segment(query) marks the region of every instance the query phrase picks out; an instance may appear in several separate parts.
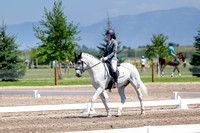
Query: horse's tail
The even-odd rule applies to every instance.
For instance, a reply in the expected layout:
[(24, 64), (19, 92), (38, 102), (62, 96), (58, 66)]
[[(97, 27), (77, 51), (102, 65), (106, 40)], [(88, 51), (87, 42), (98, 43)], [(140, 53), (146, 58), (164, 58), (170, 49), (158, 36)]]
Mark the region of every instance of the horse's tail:
[(140, 81), (140, 89), (144, 97), (147, 96), (148, 96), (148, 89), (147, 88), (141, 80)]

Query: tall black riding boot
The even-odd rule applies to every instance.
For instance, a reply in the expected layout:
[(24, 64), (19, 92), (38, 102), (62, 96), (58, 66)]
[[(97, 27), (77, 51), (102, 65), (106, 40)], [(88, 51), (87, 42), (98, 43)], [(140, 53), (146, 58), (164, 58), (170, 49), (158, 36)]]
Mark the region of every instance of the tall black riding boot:
[(117, 86), (117, 81), (118, 77), (117, 70), (116, 72), (112, 72), (114, 73), (112, 74), (114, 79), (114, 85), (113, 83), (114, 86), (112, 87), (116, 88)]

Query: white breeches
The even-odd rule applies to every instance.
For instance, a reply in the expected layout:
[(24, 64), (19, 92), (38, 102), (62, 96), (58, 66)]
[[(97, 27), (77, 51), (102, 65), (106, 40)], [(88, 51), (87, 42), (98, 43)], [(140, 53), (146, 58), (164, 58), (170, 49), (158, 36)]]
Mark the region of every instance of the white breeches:
[(115, 60), (113, 60), (111, 61), (114, 72), (116, 72), (117, 68), (117, 61)]

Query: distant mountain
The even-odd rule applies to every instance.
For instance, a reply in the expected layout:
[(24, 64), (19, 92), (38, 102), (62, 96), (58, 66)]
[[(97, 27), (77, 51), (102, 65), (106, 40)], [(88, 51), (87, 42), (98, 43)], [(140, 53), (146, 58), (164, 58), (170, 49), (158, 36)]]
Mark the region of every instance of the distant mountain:
[(17, 40), (16, 41), (19, 46), (20, 44), (20, 49), (26, 49), (28, 47), (32, 47), (32, 48), (37, 46), (36, 43), (40, 41), (34, 36), (33, 28), (33, 24), (35, 25), (39, 25), (39, 23), (38, 22), (32, 23), (34, 22), (25, 22), (25, 23), (13, 25), (7, 25), (7, 29), (9, 34), (13, 35), (13, 34), (17, 36)]
[[(139, 46), (143, 46), (148, 43), (152, 44), (150, 40), (152, 38), (152, 34), (156, 34), (161, 33), (168, 35), (169, 39), (166, 41), (171, 42), (178, 43), (181, 45), (193, 45), (194, 40), (194, 36), (196, 36), (200, 25), (200, 10), (195, 8), (185, 7), (181, 7), (183, 8), (178, 8), (166, 10), (158, 10), (144, 13), (136, 15), (124, 15), (110, 18), (112, 25), (117, 33), (117, 40), (122, 42), (122, 46), (129, 46), (133, 48), (137, 48)], [(102, 34), (104, 33), (104, 28), (106, 27), (106, 23), (107, 19), (103, 20), (90, 26), (83, 27), (79, 27), (80, 32), (79, 36), (83, 39), (79, 42), (79, 45), (86, 45), (89, 47), (96, 48), (102, 40), (103, 38)], [(17, 42), (22, 45), (19, 47), (24, 50), (27, 46), (34, 47), (36, 46), (36, 42), (39, 42), (34, 35), (32, 26), (32, 22), (26, 22), (26, 23), (15, 25), (7, 25), (8, 31), (12, 34), (18, 34)], [(35, 23), (33, 24), (37, 25), (40, 23)]]

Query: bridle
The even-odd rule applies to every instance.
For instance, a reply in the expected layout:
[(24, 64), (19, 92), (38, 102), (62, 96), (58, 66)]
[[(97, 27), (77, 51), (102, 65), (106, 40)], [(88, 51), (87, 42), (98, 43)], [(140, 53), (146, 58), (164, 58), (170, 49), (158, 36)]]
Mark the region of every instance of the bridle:
[(76, 62), (78, 63), (76, 64), (81, 64), (81, 67), (75, 67), (75, 70), (78, 70), (82, 73), (85, 71), (84, 66), (85, 63), (87, 65), (84, 61), (80, 60)]
[(82, 74), (85, 70), (88, 70), (100, 64), (101, 63), (103, 62), (99, 62), (92, 66), (85, 69), (84, 68), (84, 64), (88, 66), (84, 61), (80, 60), (78, 61), (77, 62), (77, 63), (82, 65), (80, 69), (80, 67), (76, 67), (75, 70), (79, 70)]

